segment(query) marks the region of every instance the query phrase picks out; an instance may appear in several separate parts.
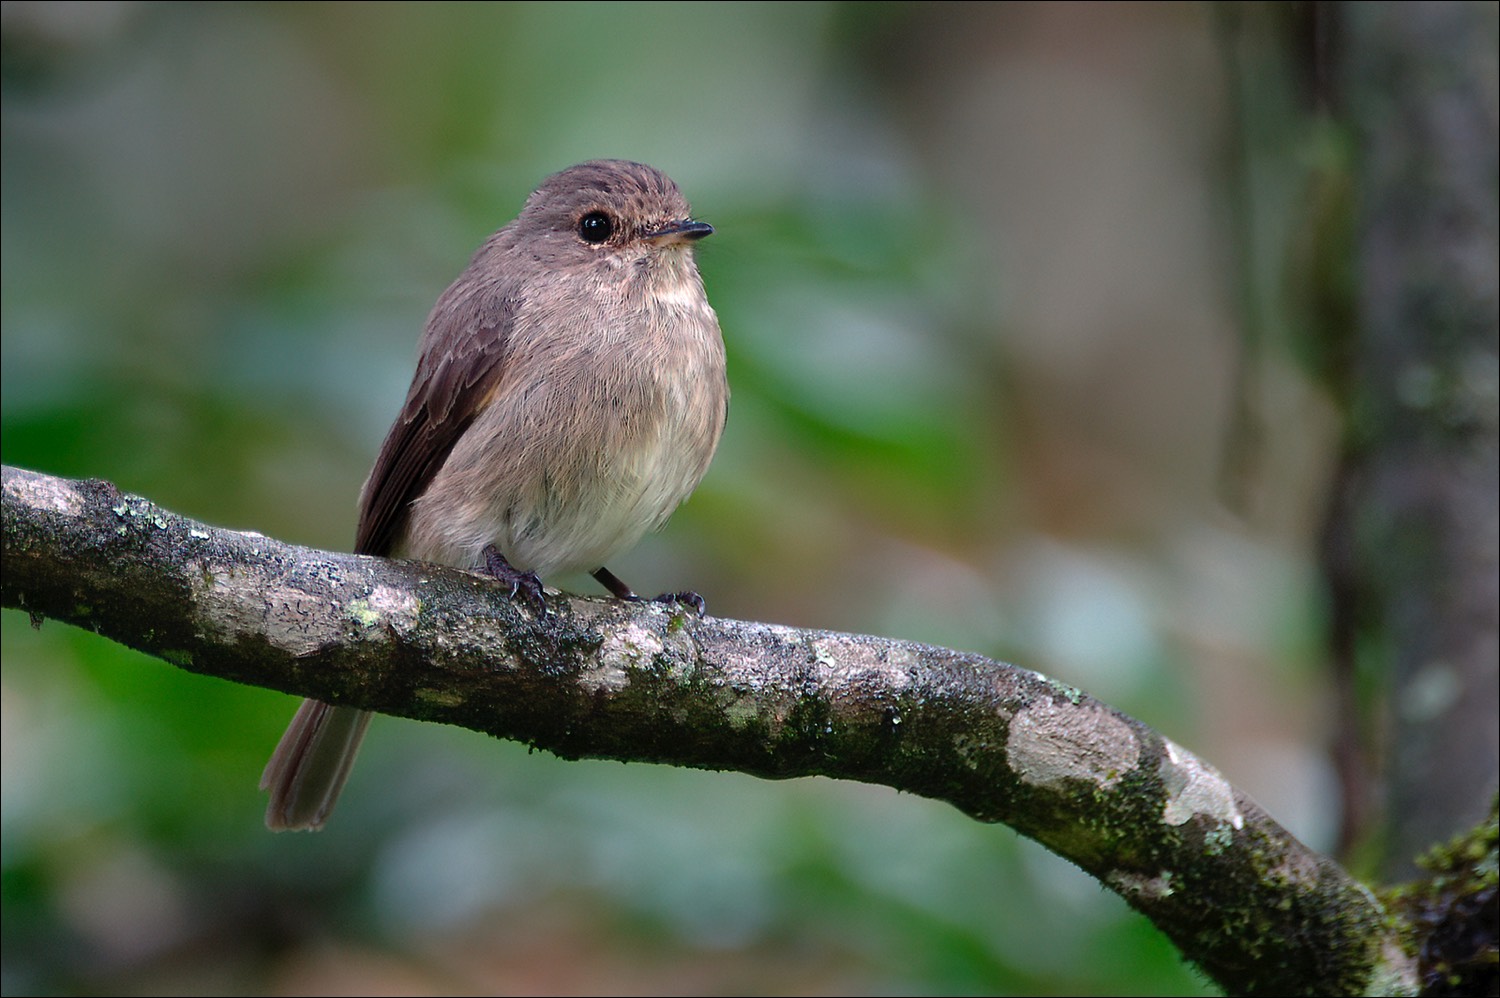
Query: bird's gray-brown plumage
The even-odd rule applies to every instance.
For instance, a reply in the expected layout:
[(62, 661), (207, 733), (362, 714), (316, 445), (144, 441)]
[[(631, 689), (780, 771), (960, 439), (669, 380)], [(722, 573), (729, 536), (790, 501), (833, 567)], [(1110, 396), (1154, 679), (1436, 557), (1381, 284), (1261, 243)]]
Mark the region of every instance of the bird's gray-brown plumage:
[[(618, 595), (630, 592), (603, 568), (606, 561), (661, 525), (698, 484), (708, 466), (724, 424), (728, 397), (722, 338), (692, 257), (692, 243), (713, 229), (691, 219), (688, 204), (670, 178), (643, 164), (605, 159), (575, 166), (550, 177), (531, 195), (517, 219), (488, 238), (427, 318), (412, 386), (361, 493), (356, 553), (424, 559), (465, 568), (481, 568), (492, 549), (520, 574), (592, 570)], [(308, 700), (300, 708), (264, 771), (261, 787), (272, 791), (266, 822), (273, 829), (321, 827), (338, 796), (370, 716), (362, 711)]]

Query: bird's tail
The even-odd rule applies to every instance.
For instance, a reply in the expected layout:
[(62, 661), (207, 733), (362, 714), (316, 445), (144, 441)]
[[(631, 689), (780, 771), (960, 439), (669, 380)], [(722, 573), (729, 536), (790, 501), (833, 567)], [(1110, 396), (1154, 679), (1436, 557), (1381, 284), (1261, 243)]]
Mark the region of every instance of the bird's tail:
[(311, 699), (303, 701), (263, 771), (259, 788), (271, 794), (266, 814), (266, 826), (274, 831), (320, 829), (326, 821), (347, 779), (371, 716), (370, 712), (348, 707), (338, 707)]

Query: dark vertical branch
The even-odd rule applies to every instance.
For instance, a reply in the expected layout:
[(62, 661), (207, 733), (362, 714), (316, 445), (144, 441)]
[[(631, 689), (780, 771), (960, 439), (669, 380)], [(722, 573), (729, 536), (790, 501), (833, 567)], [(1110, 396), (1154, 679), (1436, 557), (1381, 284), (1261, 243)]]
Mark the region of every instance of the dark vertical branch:
[(1389, 738), (1387, 875), (1401, 874), (1421, 848), (1481, 819), (1500, 772), (1497, 672), (1497, 510), (1497, 338), (1497, 203), (1496, 8), (1490, 3), (1343, 4), (1343, 99), (1358, 137), (1359, 319), (1349, 375), (1349, 448), (1333, 502), (1328, 551), (1345, 553), (1344, 565), (1331, 564), (1336, 593), (1342, 593), (1347, 653), (1368, 655), (1389, 679)]

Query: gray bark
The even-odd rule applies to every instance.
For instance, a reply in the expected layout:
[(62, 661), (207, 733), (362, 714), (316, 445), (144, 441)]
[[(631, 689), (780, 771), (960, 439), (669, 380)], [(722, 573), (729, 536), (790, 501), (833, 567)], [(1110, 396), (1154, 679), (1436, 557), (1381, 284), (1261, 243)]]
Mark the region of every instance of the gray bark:
[(1079, 865), (1144, 913), (1226, 991), (1248, 994), (1409, 993), (1415, 979), (1379, 901), (1336, 864), (1302, 845), (1204, 761), (1128, 716), (1036, 673), (972, 655), (909, 642), (691, 615), (678, 608), (550, 594), (548, 614), (536, 615), (488, 578), (433, 565), (317, 551), (193, 522), (99, 481), (74, 482), (7, 467), (3, 474), (3, 606), (82, 626), (189, 670), (391, 714), (459, 725), (544, 748), (566, 758), (599, 757), (743, 772), (770, 778), (819, 775), (878, 783), (948, 802), (980, 821), (1004, 822)]

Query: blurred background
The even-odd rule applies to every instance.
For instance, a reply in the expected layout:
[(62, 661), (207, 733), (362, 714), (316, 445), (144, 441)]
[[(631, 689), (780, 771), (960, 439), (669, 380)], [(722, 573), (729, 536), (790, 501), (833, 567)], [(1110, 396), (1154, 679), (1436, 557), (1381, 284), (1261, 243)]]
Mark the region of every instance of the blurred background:
[[(191, 517), (318, 547), (349, 550), (359, 486), (404, 395), (426, 311), (485, 236), (510, 219), (544, 175), (590, 157), (636, 158), (669, 172), (716, 233), (697, 254), (730, 351), (731, 421), (708, 479), (667, 528), (609, 567), (641, 591), (697, 588), (717, 615), (890, 635), (979, 652), (1051, 674), (1139, 717), (1210, 761), (1313, 847), (1331, 849), (1339, 806), (1327, 757), (1331, 711), (1314, 549), (1338, 436), (1334, 408), (1296, 359), (1298, 326), (1282, 295), (1321, 145), (1307, 126), (1272, 18), (1193, 4), (3, 4), (3, 460), (68, 477), (102, 477)], [(1009, 831), (880, 787), (563, 761), (461, 730), (378, 718), (335, 819), (322, 835), (270, 835), (262, 828), (259, 769), (296, 705), (293, 698), (188, 674), (80, 631), (5, 611), (3, 638), (3, 989), (6, 994), (1200, 994), (1208, 989), (1149, 925), (1076, 869)]]

